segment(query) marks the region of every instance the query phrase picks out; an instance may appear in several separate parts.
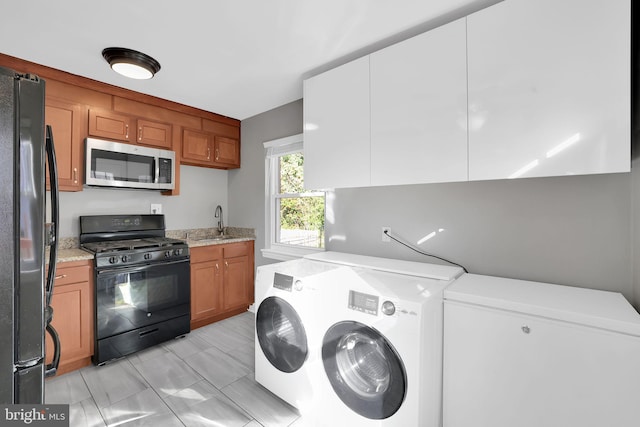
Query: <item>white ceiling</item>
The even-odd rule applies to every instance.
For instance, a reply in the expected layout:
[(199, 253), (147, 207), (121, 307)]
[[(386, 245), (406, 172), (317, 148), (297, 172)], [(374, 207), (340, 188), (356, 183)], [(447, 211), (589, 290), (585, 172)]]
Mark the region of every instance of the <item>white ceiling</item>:
[[(241, 120), (301, 98), (303, 79), (449, 20), (498, 1), (494, 0), (155, 0), (121, 0), (99, 1), (75, 0), (31, 0), (27, 2), (5, 2), (0, 15), (0, 52), (103, 82), (199, 108)], [(132, 81), (111, 71), (101, 55), (102, 48), (111, 46), (129, 48), (147, 53), (161, 63), (162, 69), (152, 80)]]

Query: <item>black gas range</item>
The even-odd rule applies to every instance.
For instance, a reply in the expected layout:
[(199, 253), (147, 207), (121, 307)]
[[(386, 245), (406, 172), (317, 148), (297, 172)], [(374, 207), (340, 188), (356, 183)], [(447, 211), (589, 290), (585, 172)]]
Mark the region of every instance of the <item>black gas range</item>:
[(165, 237), (165, 223), (163, 215), (97, 215), (99, 216), (80, 216), (80, 243), (82, 248), (94, 254), (95, 280), (95, 348), (93, 360), (95, 364), (102, 364), (170, 339), (182, 336), (190, 331), (190, 282), (189, 249), (185, 241)]

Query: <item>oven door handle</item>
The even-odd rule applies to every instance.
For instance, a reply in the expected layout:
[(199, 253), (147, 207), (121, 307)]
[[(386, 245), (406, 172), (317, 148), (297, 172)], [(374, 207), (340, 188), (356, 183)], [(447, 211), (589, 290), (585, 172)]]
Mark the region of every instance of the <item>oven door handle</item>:
[(125, 266), (113, 268), (104, 269), (97, 272), (97, 275), (119, 273), (125, 271), (128, 273), (133, 273), (148, 270), (153, 267), (159, 266), (163, 267), (186, 263), (188, 265), (190, 261), (189, 259), (181, 259), (183, 260), (170, 261), (161, 263), (147, 264), (140, 266)]

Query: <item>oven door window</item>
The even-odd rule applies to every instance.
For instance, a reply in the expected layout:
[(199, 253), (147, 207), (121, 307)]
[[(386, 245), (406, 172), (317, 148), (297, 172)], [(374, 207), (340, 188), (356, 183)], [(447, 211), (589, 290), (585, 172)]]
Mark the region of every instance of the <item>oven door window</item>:
[(174, 263), (170, 263), (127, 269), (122, 269), (99, 272), (97, 276), (96, 299), (97, 323), (96, 327), (98, 339), (104, 338), (190, 313), (190, 277), (188, 260)]
[(151, 183), (154, 181), (155, 173), (155, 159), (150, 156), (146, 156), (93, 149), (91, 152), (91, 177), (113, 181)]

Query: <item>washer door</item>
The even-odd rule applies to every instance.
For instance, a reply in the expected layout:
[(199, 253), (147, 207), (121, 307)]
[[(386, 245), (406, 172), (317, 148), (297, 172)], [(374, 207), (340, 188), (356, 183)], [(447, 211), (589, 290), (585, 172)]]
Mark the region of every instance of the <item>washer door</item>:
[(289, 373), (297, 371), (304, 363), (308, 354), (307, 338), (304, 326), (299, 316), (293, 307), (286, 300), (276, 297), (267, 297), (259, 306), (256, 317), (256, 332), (260, 346), (265, 356), (274, 367), (283, 372)]
[(384, 419), (393, 415), (403, 403), (406, 393), (407, 380), (404, 366), (397, 352), (382, 334), (373, 328), (357, 322), (345, 321), (333, 325), (324, 336), (322, 354), (325, 372), (335, 392), (348, 407), (357, 413), (369, 419)]

